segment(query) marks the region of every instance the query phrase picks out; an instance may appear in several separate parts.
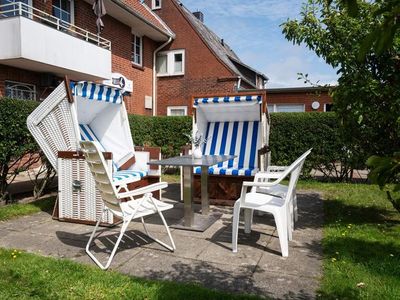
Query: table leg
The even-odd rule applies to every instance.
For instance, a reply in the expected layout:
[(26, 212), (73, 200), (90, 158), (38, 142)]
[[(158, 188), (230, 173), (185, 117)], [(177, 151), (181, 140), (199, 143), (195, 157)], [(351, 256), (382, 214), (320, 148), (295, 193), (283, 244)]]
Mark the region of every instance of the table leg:
[(207, 215), (209, 212), (209, 204), (208, 185), (208, 169), (210, 169), (206, 166), (202, 166), (201, 169), (201, 197), (202, 213), (203, 215)]
[(184, 226), (188, 227), (192, 227), (194, 222), (194, 215), (192, 203), (193, 203), (192, 185), (193, 179), (193, 167), (189, 166), (185, 166), (184, 168), (183, 166), (183, 189), (184, 211)]

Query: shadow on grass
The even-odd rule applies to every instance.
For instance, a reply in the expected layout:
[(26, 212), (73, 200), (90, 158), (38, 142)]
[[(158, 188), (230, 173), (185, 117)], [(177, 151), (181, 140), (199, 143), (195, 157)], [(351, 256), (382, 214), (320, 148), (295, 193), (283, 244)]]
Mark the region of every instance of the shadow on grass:
[(346, 204), (341, 200), (334, 200), (330, 199), (324, 201), (324, 211), (325, 219), (324, 221), (325, 225), (338, 224), (379, 224), (383, 223), (395, 225), (400, 224), (400, 219), (399, 221), (398, 215), (395, 211), (391, 211), (381, 207), (375, 206), (352, 205)]

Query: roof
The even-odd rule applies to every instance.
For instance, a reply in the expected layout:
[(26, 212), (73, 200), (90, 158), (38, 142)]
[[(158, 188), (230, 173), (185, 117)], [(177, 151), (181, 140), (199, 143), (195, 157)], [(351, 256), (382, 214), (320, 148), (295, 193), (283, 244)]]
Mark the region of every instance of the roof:
[[(192, 12), (183, 5), (179, 0), (175, 0), (178, 5), (186, 18), (197, 32), (202, 39), (220, 60), (235, 74), (240, 77), (245, 81), (252, 86), (256, 88), (255, 79), (255, 75), (261, 76), (264, 80), (268, 80), (267, 76), (243, 63), (237, 55), (224, 40), (219, 37), (201, 21), (196, 17), (194, 16)], [(254, 74), (254, 78), (250, 78), (248, 73)]]
[(170, 28), (162, 21), (160, 17), (159, 17), (144, 3), (140, 0), (112, 0), (113, 2), (122, 4), (126, 9), (135, 15), (140, 18), (151, 26), (163, 33), (169, 36), (174, 36), (174, 34)]
[(322, 92), (327, 92), (331, 89), (336, 87), (334, 86), (317, 86), (315, 87), (289, 87), (275, 88), (271, 88), (265, 89), (268, 91), (266, 92), (272, 94), (285, 93), (294, 93), (313, 92), (319, 91)]

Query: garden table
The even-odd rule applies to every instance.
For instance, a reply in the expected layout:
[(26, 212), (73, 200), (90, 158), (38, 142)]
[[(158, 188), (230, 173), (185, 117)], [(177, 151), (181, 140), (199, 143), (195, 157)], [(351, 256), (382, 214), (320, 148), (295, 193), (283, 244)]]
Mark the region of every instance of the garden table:
[[(184, 217), (176, 224), (170, 227), (181, 229), (196, 231), (204, 231), (220, 218), (221, 214), (216, 213), (210, 214), (209, 209), (208, 182), (208, 169), (209, 167), (228, 160), (234, 159), (237, 156), (231, 155), (205, 155), (198, 159), (194, 158), (190, 155), (183, 156), (178, 156), (161, 160), (148, 162), (149, 165), (174, 166), (183, 167), (183, 190), (184, 212)], [(201, 167), (201, 208), (202, 206), (201, 214), (195, 214), (193, 210), (193, 171), (194, 167)]]

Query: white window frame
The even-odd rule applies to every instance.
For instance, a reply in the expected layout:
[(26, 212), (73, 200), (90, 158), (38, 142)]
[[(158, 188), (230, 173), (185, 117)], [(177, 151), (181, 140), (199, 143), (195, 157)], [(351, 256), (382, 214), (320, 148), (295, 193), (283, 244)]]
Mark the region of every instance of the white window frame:
[[(70, 24), (75, 24), (74, 15), (74, 0), (66, 0), (70, 2)], [(54, 5), (54, 3), (53, 5), (54, 0), (52, 0), (52, 10)], [(55, 17), (54, 14), (53, 16)], [(63, 22), (65, 22), (64, 20)]]
[[(36, 101), (36, 85), (27, 83), (18, 82), (10, 80), (5, 80), (5, 92), (6, 96), (11, 98), (24, 100), (31, 101), (31, 100)], [(8, 96), (7, 93), (9, 88), (6, 86), (9, 84), (13, 85), (14, 93), (18, 93), (18, 91), (31, 93), (29, 94), (32, 96), (28, 99), (19, 98), (14, 96)], [(28, 88), (26, 90), (22, 90), (17, 88), (21, 86), (22, 87)]]
[(172, 116), (172, 114), (171, 114), (173, 110), (181, 110), (183, 109), (184, 111), (184, 115), (182, 116), (187, 116), (187, 108), (188, 110), (187, 106), (168, 106), (167, 109), (167, 116)]
[[(32, 12), (33, 0), (27, 0), (26, 3), (24, 1), (18, 0), (24, 3), (29, 6), (28, 9), (29, 14), (25, 12), (22, 12), (22, 16), (28, 17), (28, 18), (32, 19), (32, 15), (31, 14)], [(2, 2), (7, 2), (5, 3), (1, 3), (0, 1), (0, 5), (10, 4), (8, 5), (10, 6), (5, 7), (4, 10), (8, 10), (15, 9), (17, 8), (17, 4), (13, 5), (12, 4), (16, 2), (19, 2), (16, 0), (7, 0)], [(6, 14), (7, 17), (16, 16), (17, 16), (17, 12), (14, 12), (13, 15), (8, 15)], [(0, 12), (0, 17), (1, 15), (1, 10)], [(24, 9), (25, 9), (25, 7), (21, 8)]]
[[(180, 50), (175, 50), (159, 52), (156, 57), (163, 56), (167, 56), (167, 72), (165, 73), (161, 73), (157, 72), (157, 76), (159, 77), (172, 76), (177, 76), (184, 75), (185, 73), (185, 49), (178, 49)], [(178, 72), (175, 72), (174, 68), (175, 60), (175, 55), (177, 54), (182, 54), (182, 71)]]
[(161, 9), (162, 5), (162, 0), (158, 0), (158, 4), (159, 3), (157, 6), (157, 0), (152, 0), (152, 10)]
[[(278, 112), (277, 109), (278, 106), (284, 106), (284, 105), (288, 106), (292, 105), (295, 106), (293, 105), (300, 106), (300, 104), (303, 108), (304, 109), (300, 112), (305, 112), (305, 104), (297, 103), (281, 103), (277, 104), (267, 104), (269, 113), (274, 113)], [(272, 112), (270, 109), (272, 105)]]
[[(138, 66), (142, 67), (143, 65), (143, 37), (139, 35), (132, 32), (132, 40), (131, 45), (132, 49), (131, 54), (131, 60), (132, 64)], [(140, 59), (140, 63), (138, 63), (134, 61), (136, 53), (136, 38), (140, 38), (140, 54), (139, 52)]]

